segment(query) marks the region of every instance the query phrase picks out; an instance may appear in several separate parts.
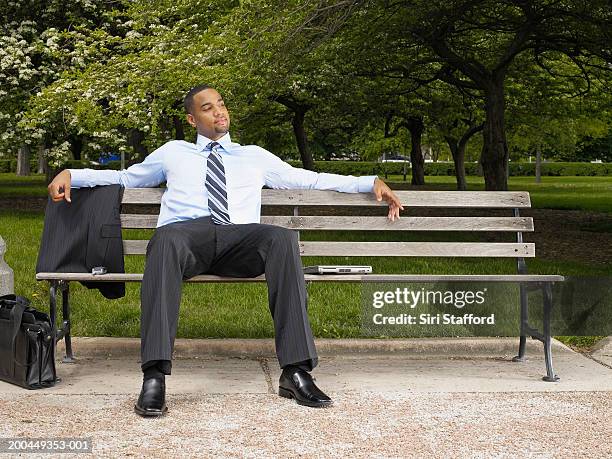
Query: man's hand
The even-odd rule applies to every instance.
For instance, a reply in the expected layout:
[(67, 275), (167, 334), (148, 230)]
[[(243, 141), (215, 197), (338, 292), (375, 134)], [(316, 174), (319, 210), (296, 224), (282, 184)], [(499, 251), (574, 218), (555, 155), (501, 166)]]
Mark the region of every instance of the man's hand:
[(389, 204), (389, 208), (388, 219), (392, 221), (400, 218), (399, 212), (404, 209), (399, 199), (391, 189), (380, 178), (376, 178), (374, 182), (373, 191), (376, 197), (377, 201), (382, 201), (383, 199)]
[(64, 199), (68, 202), (71, 202), (70, 196), (71, 186), (71, 176), (70, 171), (66, 169), (59, 173), (48, 186), (48, 191), (50, 196), (54, 202), (58, 202)]

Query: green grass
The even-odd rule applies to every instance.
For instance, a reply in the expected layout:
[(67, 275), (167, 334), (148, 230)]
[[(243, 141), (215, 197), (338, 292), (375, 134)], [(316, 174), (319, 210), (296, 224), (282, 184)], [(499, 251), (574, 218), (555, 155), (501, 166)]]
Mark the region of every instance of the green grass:
[(562, 342), (566, 345), (580, 352), (590, 352), (595, 344), (599, 341), (605, 337), (603, 336), (556, 336), (556, 340), (557, 339)]
[(23, 177), (17, 175), (13, 173), (0, 173), (0, 198), (45, 197), (47, 196), (47, 188), (45, 182), (45, 176), (37, 174)]

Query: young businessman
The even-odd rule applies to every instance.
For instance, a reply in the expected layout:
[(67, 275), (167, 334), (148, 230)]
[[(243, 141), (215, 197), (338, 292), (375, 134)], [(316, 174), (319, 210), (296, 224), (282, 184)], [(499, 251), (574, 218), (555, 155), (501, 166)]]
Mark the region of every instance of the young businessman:
[(333, 401), (315, 385), (310, 373), (318, 361), (307, 313), (307, 294), (295, 232), (276, 226), (260, 224), (261, 190), (264, 185), (271, 188), (336, 190), (343, 192), (373, 192), (379, 201), (384, 199), (389, 205), (388, 219), (395, 220), (403, 208), (398, 198), (383, 181), (374, 176), (357, 177), (320, 173), (294, 168), (263, 148), (252, 145), (243, 146), (231, 141), (229, 131), (230, 117), (221, 95), (206, 84), (190, 89), (184, 100), (188, 123), (198, 131), (196, 144), (183, 141), (170, 141), (154, 151), (142, 162), (122, 171), (102, 170), (65, 170), (57, 175), (48, 188), (53, 201), (70, 200), (70, 188), (114, 184), (130, 187), (154, 187), (165, 181), (167, 188), (163, 196), (156, 230), (147, 247), (146, 264), (141, 289), (141, 350), (143, 377), (142, 389), (134, 410), (142, 416), (161, 416), (167, 411), (165, 400), (165, 375), (171, 374), (171, 358), (176, 333), (183, 280), (204, 273), (237, 277), (251, 277), (265, 273), (268, 288), (269, 304), (274, 323), (276, 352), (282, 371), (279, 382), (279, 395), (295, 399), (298, 404), (314, 407), (329, 406)]

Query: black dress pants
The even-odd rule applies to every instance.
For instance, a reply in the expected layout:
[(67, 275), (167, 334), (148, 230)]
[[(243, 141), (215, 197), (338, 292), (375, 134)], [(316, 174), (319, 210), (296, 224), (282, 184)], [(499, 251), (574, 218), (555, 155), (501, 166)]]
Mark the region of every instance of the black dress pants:
[(141, 354), (143, 370), (152, 365), (154, 361), (161, 361), (160, 370), (166, 374), (170, 374), (172, 353), (177, 330), (183, 280), (202, 274), (211, 274), (235, 277), (253, 277), (265, 273), (268, 290), (269, 307), (274, 322), (276, 354), (281, 367), (297, 363), (311, 370), (318, 362), (314, 341), (307, 314), (307, 295), (296, 233), (281, 227), (261, 224), (215, 225), (209, 216), (196, 219), (173, 223), (157, 228), (147, 247), (146, 264), (141, 290)]

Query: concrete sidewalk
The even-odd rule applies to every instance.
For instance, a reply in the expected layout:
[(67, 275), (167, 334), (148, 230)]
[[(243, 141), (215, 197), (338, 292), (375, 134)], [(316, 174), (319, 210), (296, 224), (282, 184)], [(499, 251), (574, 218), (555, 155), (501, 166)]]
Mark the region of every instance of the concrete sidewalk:
[(273, 340), (176, 340), (173, 374), (166, 379), (169, 414), (161, 419), (142, 419), (131, 411), (141, 386), (138, 339), (75, 338), (76, 364), (58, 363), (58, 374), (63, 380), (55, 387), (39, 391), (29, 391), (0, 382), (0, 437), (89, 437), (96, 456), (139, 455), (166, 456), (171, 455), (245, 457), (275, 456), (430, 457), (498, 455), (550, 457), (573, 456), (608, 457), (612, 455), (612, 370), (603, 360), (581, 355), (555, 341), (552, 361), (561, 379), (557, 384), (542, 381), (545, 370), (541, 343), (528, 341), (527, 363), (512, 363), (518, 339), (480, 338), (399, 340), (318, 340), (320, 363), (313, 373), (319, 386), (335, 400), (333, 408), (320, 410), (305, 408), (276, 395), (280, 371), (273, 352)]

